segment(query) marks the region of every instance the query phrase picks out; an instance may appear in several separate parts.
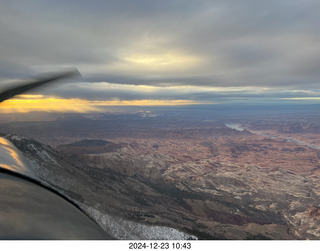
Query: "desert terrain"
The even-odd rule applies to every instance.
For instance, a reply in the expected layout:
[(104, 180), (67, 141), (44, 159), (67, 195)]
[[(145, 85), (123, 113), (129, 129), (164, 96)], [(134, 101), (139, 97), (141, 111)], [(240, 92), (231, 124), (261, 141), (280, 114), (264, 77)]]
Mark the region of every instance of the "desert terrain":
[[(112, 232), (102, 215), (112, 215), (149, 225), (158, 225), (176, 228), (200, 239), (320, 239), (319, 219), (320, 211), (319, 196), (320, 172), (319, 129), (318, 125), (319, 115), (314, 113), (268, 114), (253, 113), (221, 114), (209, 111), (193, 113), (187, 110), (178, 112), (164, 113), (157, 111), (143, 111), (127, 114), (98, 114), (94, 116), (69, 116), (51, 121), (31, 121), (16, 123), (3, 123), (0, 128), (7, 136), (30, 160), (34, 160), (37, 172), (42, 179), (87, 209), (89, 214), (94, 210), (100, 214), (91, 215), (108, 233)], [(57, 165), (31, 151), (29, 139), (17, 140), (12, 134), (23, 135), (39, 141), (38, 146), (55, 160)]]

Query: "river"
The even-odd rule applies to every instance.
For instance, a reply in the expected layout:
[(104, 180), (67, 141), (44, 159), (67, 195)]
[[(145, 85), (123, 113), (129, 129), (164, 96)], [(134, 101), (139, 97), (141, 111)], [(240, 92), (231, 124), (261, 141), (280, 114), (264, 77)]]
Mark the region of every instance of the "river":
[(245, 129), (251, 133), (258, 135), (267, 137), (272, 138), (277, 138), (285, 140), (289, 142), (292, 142), (297, 144), (301, 146), (305, 146), (309, 147), (313, 149), (319, 150), (320, 148), (317, 146), (311, 144), (287, 137), (284, 137), (268, 134), (256, 132), (251, 131), (246, 128), (242, 127), (242, 125), (238, 123), (225, 123), (225, 127), (226, 126), (232, 129), (239, 131), (244, 131)]

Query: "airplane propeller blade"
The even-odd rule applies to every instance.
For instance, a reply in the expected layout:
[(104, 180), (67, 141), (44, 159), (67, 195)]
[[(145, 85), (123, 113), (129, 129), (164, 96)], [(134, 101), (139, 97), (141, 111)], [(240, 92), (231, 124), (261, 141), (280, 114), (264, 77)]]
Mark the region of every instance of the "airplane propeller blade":
[(56, 75), (40, 79), (36, 81), (29, 82), (20, 86), (9, 89), (4, 91), (0, 93), (0, 103), (17, 95), (44, 85), (46, 84), (66, 78), (73, 77), (79, 75), (81, 75), (79, 71), (77, 70), (72, 70), (74, 71), (63, 72), (65, 73), (56, 74)]

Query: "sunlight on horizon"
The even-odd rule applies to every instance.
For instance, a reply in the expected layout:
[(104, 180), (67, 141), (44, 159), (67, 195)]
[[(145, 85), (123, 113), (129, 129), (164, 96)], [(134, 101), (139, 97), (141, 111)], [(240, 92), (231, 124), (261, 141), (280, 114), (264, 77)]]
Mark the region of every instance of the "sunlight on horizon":
[(112, 106), (167, 106), (205, 104), (189, 100), (122, 100), (115, 100), (99, 101), (95, 100), (93, 101), (82, 99), (75, 98), (69, 99), (50, 96), (40, 95), (20, 95), (13, 99), (4, 101), (0, 106), (0, 113), (11, 113), (15, 112), (21, 113), (25, 113), (33, 111), (61, 112), (76, 112), (80, 113), (95, 112), (102, 112), (104, 111), (103, 107)]

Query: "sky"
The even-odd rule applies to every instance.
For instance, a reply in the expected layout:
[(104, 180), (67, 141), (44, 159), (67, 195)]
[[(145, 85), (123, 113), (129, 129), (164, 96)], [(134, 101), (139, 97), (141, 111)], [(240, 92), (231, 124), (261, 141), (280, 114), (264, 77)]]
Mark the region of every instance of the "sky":
[(90, 1), (76, 0), (65, 1), (61, 0), (0, 0), (0, 89), (12, 85), (24, 79), (31, 79), (48, 72), (57, 72), (76, 67), (82, 73), (82, 78), (75, 78), (54, 86), (2, 103), (0, 109), (4, 112), (38, 110), (53, 110), (94, 111), (110, 105), (175, 105), (271, 102), (320, 102), (320, 1), (316, 0), (166, 0), (94, 0)]

